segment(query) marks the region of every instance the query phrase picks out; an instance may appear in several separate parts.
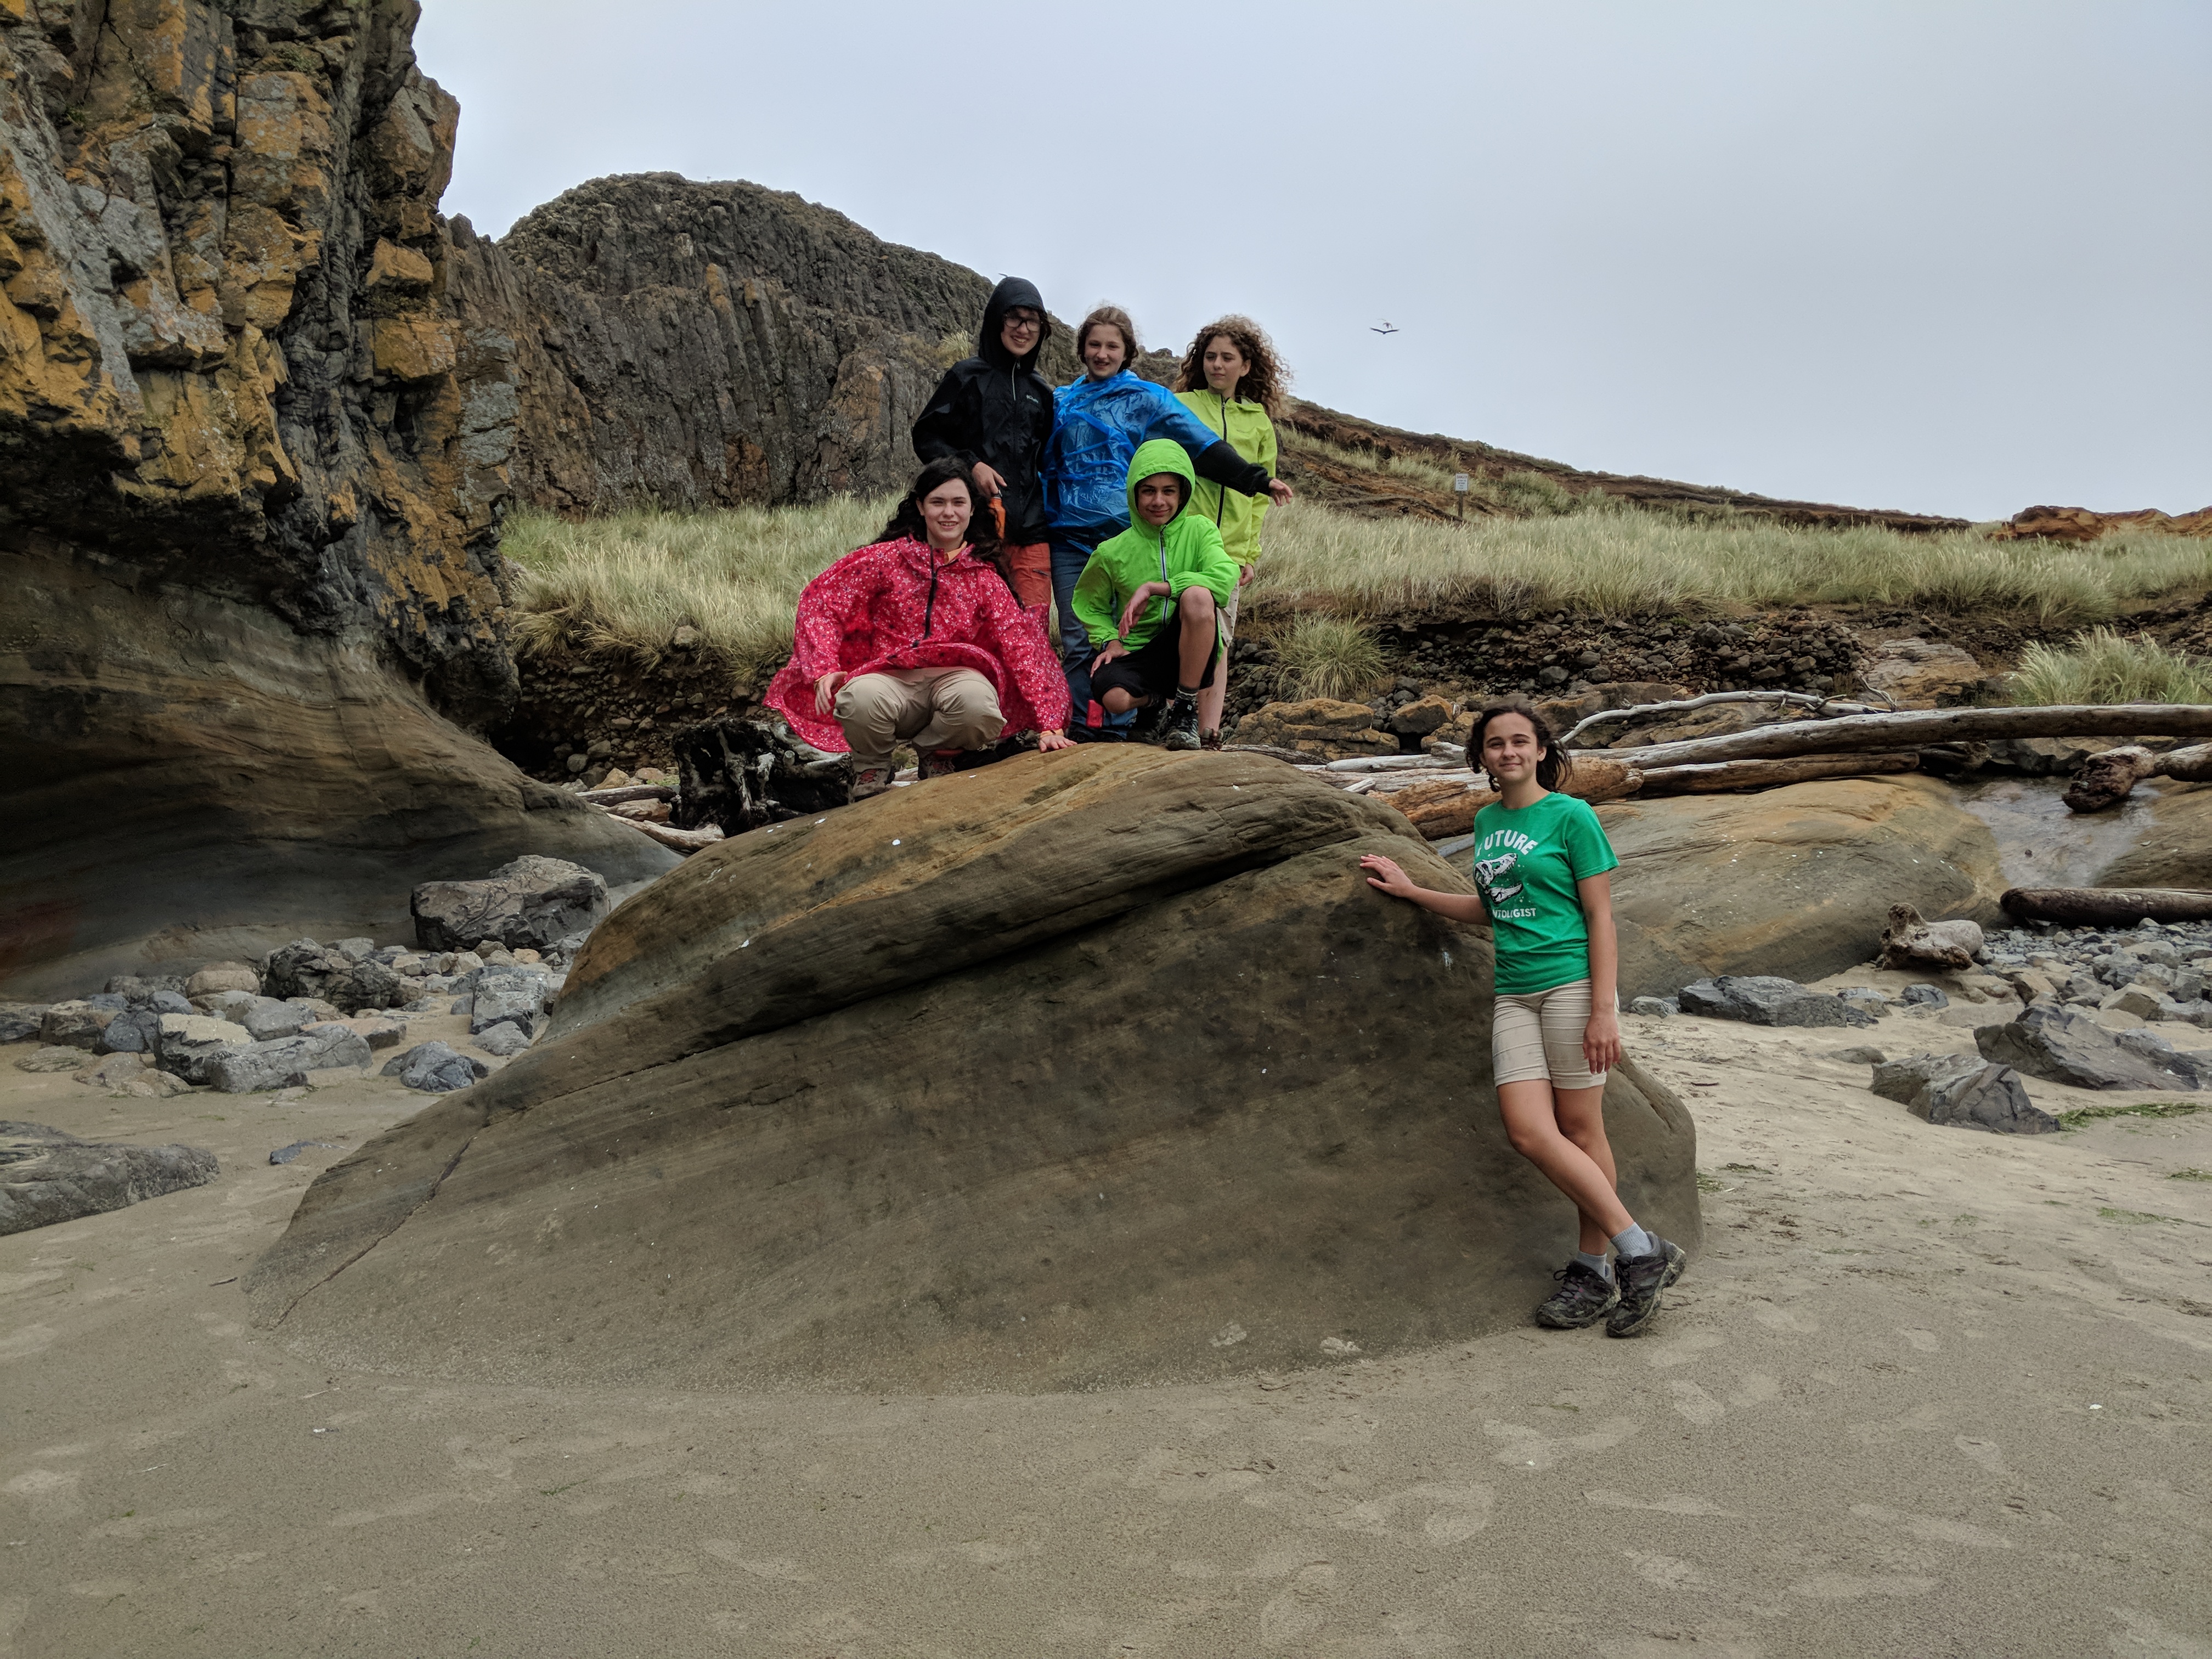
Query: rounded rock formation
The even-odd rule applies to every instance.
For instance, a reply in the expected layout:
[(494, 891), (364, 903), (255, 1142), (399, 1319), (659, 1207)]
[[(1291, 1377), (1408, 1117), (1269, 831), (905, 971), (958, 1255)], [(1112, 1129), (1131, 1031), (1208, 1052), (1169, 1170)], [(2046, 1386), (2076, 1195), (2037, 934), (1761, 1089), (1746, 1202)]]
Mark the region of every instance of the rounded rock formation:
[[(1472, 890), (1387, 810), (1258, 757), (1101, 747), (1014, 760), (721, 842), (617, 909), (578, 958), (547, 1036), (494, 1079), (434, 1105), (331, 1169), (248, 1279), (257, 1318), (304, 1352), (434, 1374), (700, 1386), (1063, 1389), (1325, 1362), (1325, 1339), (1381, 1353), (1523, 1322), (1573, 1241), (1573, 1210), (1506, 1142), (1488, 1083), (1489, 939), (1372, 892), (1355, 866), (1363, 851), (1387, 852), (1435, 886)], [(1630, 1062), (1613, 1073), (1606, 1105), (1628, 1203), (1668, 1237), (1698, 1243), (1693, 1128), (1679, 1102)]]

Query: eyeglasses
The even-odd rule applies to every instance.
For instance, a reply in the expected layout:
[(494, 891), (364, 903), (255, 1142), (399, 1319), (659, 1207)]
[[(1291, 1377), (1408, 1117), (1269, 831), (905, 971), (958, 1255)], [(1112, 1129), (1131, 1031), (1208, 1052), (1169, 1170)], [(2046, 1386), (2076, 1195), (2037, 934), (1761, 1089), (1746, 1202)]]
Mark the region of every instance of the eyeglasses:
[(1012, 311), (1005, 314), (1004, 325), (1026, 330), (1041, 327), (1042, 319), (1035, 313), (1019, 311)]

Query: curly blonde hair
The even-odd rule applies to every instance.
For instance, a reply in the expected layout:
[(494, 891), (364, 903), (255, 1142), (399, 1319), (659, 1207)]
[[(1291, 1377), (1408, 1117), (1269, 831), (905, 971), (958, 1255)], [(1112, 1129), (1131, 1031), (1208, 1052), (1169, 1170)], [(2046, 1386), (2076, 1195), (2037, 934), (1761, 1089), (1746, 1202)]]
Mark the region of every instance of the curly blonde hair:
[(1214, 337), (1227, 336), (1244, 357), (1249, 366), (1236, 391), (1239, 398), (1261, 404), (1271, 419), (1281, 416), (1290, 377), (1269, 336), (1249, 317), (1231, 313), (1199, 329), (1181, 367), (1177, 391), (1201, 391), (1209, 388), (1203, 362), (1206, 349)]

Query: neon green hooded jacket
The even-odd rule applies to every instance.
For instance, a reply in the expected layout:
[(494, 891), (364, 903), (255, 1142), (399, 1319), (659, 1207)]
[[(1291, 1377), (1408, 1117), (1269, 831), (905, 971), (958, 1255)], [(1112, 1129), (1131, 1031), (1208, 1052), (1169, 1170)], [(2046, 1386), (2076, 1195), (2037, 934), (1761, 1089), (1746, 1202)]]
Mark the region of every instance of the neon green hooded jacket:
[[(1224, 398), (1209, 389), (1175, 394), (1208, 428), (1227, 441), (1241, 457), (1275, 476), (1278, 457), (1277, 434), (1262, 404)], [(1249, 495), (1224, 490), (1218, 484), (1201, 479), (1197, 484), (1190, 511), (1216, 524), (1230, 557), (1241, 566), (1255, 564), (1260, 555), (1261, 526), (1272, 500), (1265, 494)]]
[[(1099, 545), (1091, 556), (1074, 589), (1073, 606), (1095, 650), (1120, 637), (1132, 652), (1147, 643), (1172, 614), (1174, 602), (1192, 585), (1204, 585), (1224, 607), (1237, 584), (1238, 568), (1225, 552), (1216, 525), (1189, 510), (1197, 478), (1182, 445), (1172, 440), (1152, 440), (1139, 447), (1128, 467), (1126, 485), (1132, 526)], [(1166, 526), (1157, 528), (1145, 521), (1136, 505), (1139, 482), (1160, 473), (1171, 473), (1184, 481), (1184, 505)], [(1131, 596), (1144, 582), (1168, 581), (1172, 597), (1147, 603), (1126, 636), (1118, 635), (1121, 613)]]

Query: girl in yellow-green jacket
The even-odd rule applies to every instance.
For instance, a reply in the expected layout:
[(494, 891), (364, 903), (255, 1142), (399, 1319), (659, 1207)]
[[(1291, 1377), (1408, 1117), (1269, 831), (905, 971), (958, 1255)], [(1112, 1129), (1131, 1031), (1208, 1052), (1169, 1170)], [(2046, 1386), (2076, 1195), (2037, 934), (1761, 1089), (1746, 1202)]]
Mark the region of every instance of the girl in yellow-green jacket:
[[(1178, 399), (1248, 461), (1274, 475), (1279, 448), (1273, 421), (1281, 411), (1287, 375), (1267, 333), (1249, 318), (1230, 314), (1199, 330), (1180, 369)], [(1238, 586), (1220, 612), (1223, 659), (1198, 705), (1203, 745), (1218, 749), (1227, 681), (1227, 654), (1237, 613), (1237, 594), (1249, 579), (1260, 553), (1261, 525), (1270, 503), (1268, 496), (1236, 495), (1201, 480), (1188, 511), (1216, 525), (1226, 551), (1239, 567)]]

